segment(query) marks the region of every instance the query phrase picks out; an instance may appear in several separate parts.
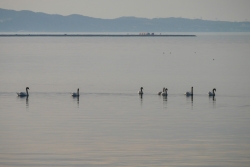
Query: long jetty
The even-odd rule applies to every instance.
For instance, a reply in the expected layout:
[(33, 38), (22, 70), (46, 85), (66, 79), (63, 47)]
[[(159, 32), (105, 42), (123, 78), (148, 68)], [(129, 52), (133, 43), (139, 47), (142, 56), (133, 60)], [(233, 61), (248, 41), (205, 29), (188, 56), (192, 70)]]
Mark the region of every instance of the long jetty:
[(162, 34), (158, 35), (145, 35), (127, 34), (0, 34), (0, 37), (196, 37), (196, 35), (166, 35)]

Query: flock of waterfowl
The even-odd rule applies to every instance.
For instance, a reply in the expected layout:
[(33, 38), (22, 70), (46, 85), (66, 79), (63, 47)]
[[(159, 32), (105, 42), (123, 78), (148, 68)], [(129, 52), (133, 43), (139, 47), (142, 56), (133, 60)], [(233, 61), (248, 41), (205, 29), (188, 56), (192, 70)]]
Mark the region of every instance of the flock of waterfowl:
[[(163, 91), (158, 92), (158, 95), (167, 96), (168, 96), (168, 92), (167, 94), (168, 89), (164, 87), (163, 90)], [(193, 87), (191, 87), (191, 92), (185, 92), (184, 94), (187, 96), (193, 96)], [(209, 90), (208, 95), (211, 96), (215, 96), (215, 94), (216, 88), (214, 88), (211, 93)], [(143, 95), (143, 90), (142, 92), (143, 88), (142, 86), (138, 92), (138, 94)]]
[[(29, 96), (28, 89), (29, 91), (29, 87), (26, 87), (26, 92), (17, 92), (17, 95), (21, 97), (28, 96)], [(168, 96), (168, 92), (167, 94), (168, 89), (164, 87), (163, 90), (163, 91), (158, 92), (158, 95), (167, 96)], [(79, 92), (79, 88), (78, 87), (77, 92), (74, 92), (70, 94), (74, 97), (78, 97), (80, 96)], [(193, 87), (191, 87), (191, 92), (185, 92), (184, 94), (187, 96), (193, 96)], [(216, 88), (214, 88), (211, 93), (209, 90), (208, 95), (211, 96), (215, 96), (215, 94)], [(143, 95), (143, 88), (142, 86), (138, 92), (139, 95)]]

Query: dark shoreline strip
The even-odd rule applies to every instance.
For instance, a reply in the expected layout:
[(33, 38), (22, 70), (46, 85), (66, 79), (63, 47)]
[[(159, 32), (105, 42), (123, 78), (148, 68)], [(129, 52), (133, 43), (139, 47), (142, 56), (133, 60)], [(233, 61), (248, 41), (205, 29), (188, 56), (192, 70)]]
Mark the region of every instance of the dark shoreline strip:
[(118, 35), (112, 34), (114, 35), (104, 34), (0, 34), (0, 37), (196, 37), (196, 35)]

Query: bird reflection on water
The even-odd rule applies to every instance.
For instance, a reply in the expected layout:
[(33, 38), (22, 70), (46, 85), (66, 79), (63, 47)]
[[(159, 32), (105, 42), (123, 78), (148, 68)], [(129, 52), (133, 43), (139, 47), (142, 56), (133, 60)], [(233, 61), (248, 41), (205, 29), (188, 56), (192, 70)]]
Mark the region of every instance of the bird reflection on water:
[(167, 108), (167, 104), (168, 96), (163, 96), (162, 95), (163, 99), (164, 108)]
[(141, 103), (141, 107), (143, 104), (143, 94), (139, 94), (140, 101)]
[(189, 102), (191, 99), (191, 105), (193, 108), (193, 95), (189, 96), (186, 96), (187, 101)]
[(71, 97), (75, 100), (77, 100), (78, 108), (79, 106), (79, 97), (81, 96), (73, 96)]
[(193, 102), (193, 96), (186, 96), (186, 99), (191, 99), (192, 104)]
[(214, 103), (216, 100), (215, 96), (209, 96), (209, 99), (212, 99)]
[(26, 101), (26, 108), (30, 107), (29, 106), (29, 96), (18, 96), (16, 97), (22, 101), (25, 99)]
[(163, 97), (163, 101), (166, 102), (167, 102), (168, 96), (161, 96)]
[(216, 100), (215, 96), (209, 96), (209, 100), (210, 102), (212, 99), (213, 107), (214, 109), (216, 104)]

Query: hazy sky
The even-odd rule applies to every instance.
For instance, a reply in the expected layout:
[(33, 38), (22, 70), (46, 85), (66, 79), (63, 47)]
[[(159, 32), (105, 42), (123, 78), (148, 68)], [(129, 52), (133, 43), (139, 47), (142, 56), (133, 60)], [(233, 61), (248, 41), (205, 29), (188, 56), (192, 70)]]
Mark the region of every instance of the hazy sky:
[(213, 20), (236, 21), (250, 21), (250, 0), (0, 0), (0, 8), (18, 10), (30, 10), (36, 12), (42, 12), (52, 14), (59, 14), (63, 15), (78, 14), (92, 17), (101, 18), (116, 18), (124, 16), (131, 16), (149, 18), (154, 18), (177, 17), (190, 18), (192, 19), (197, 18), (201, 18), (205, 20)]

